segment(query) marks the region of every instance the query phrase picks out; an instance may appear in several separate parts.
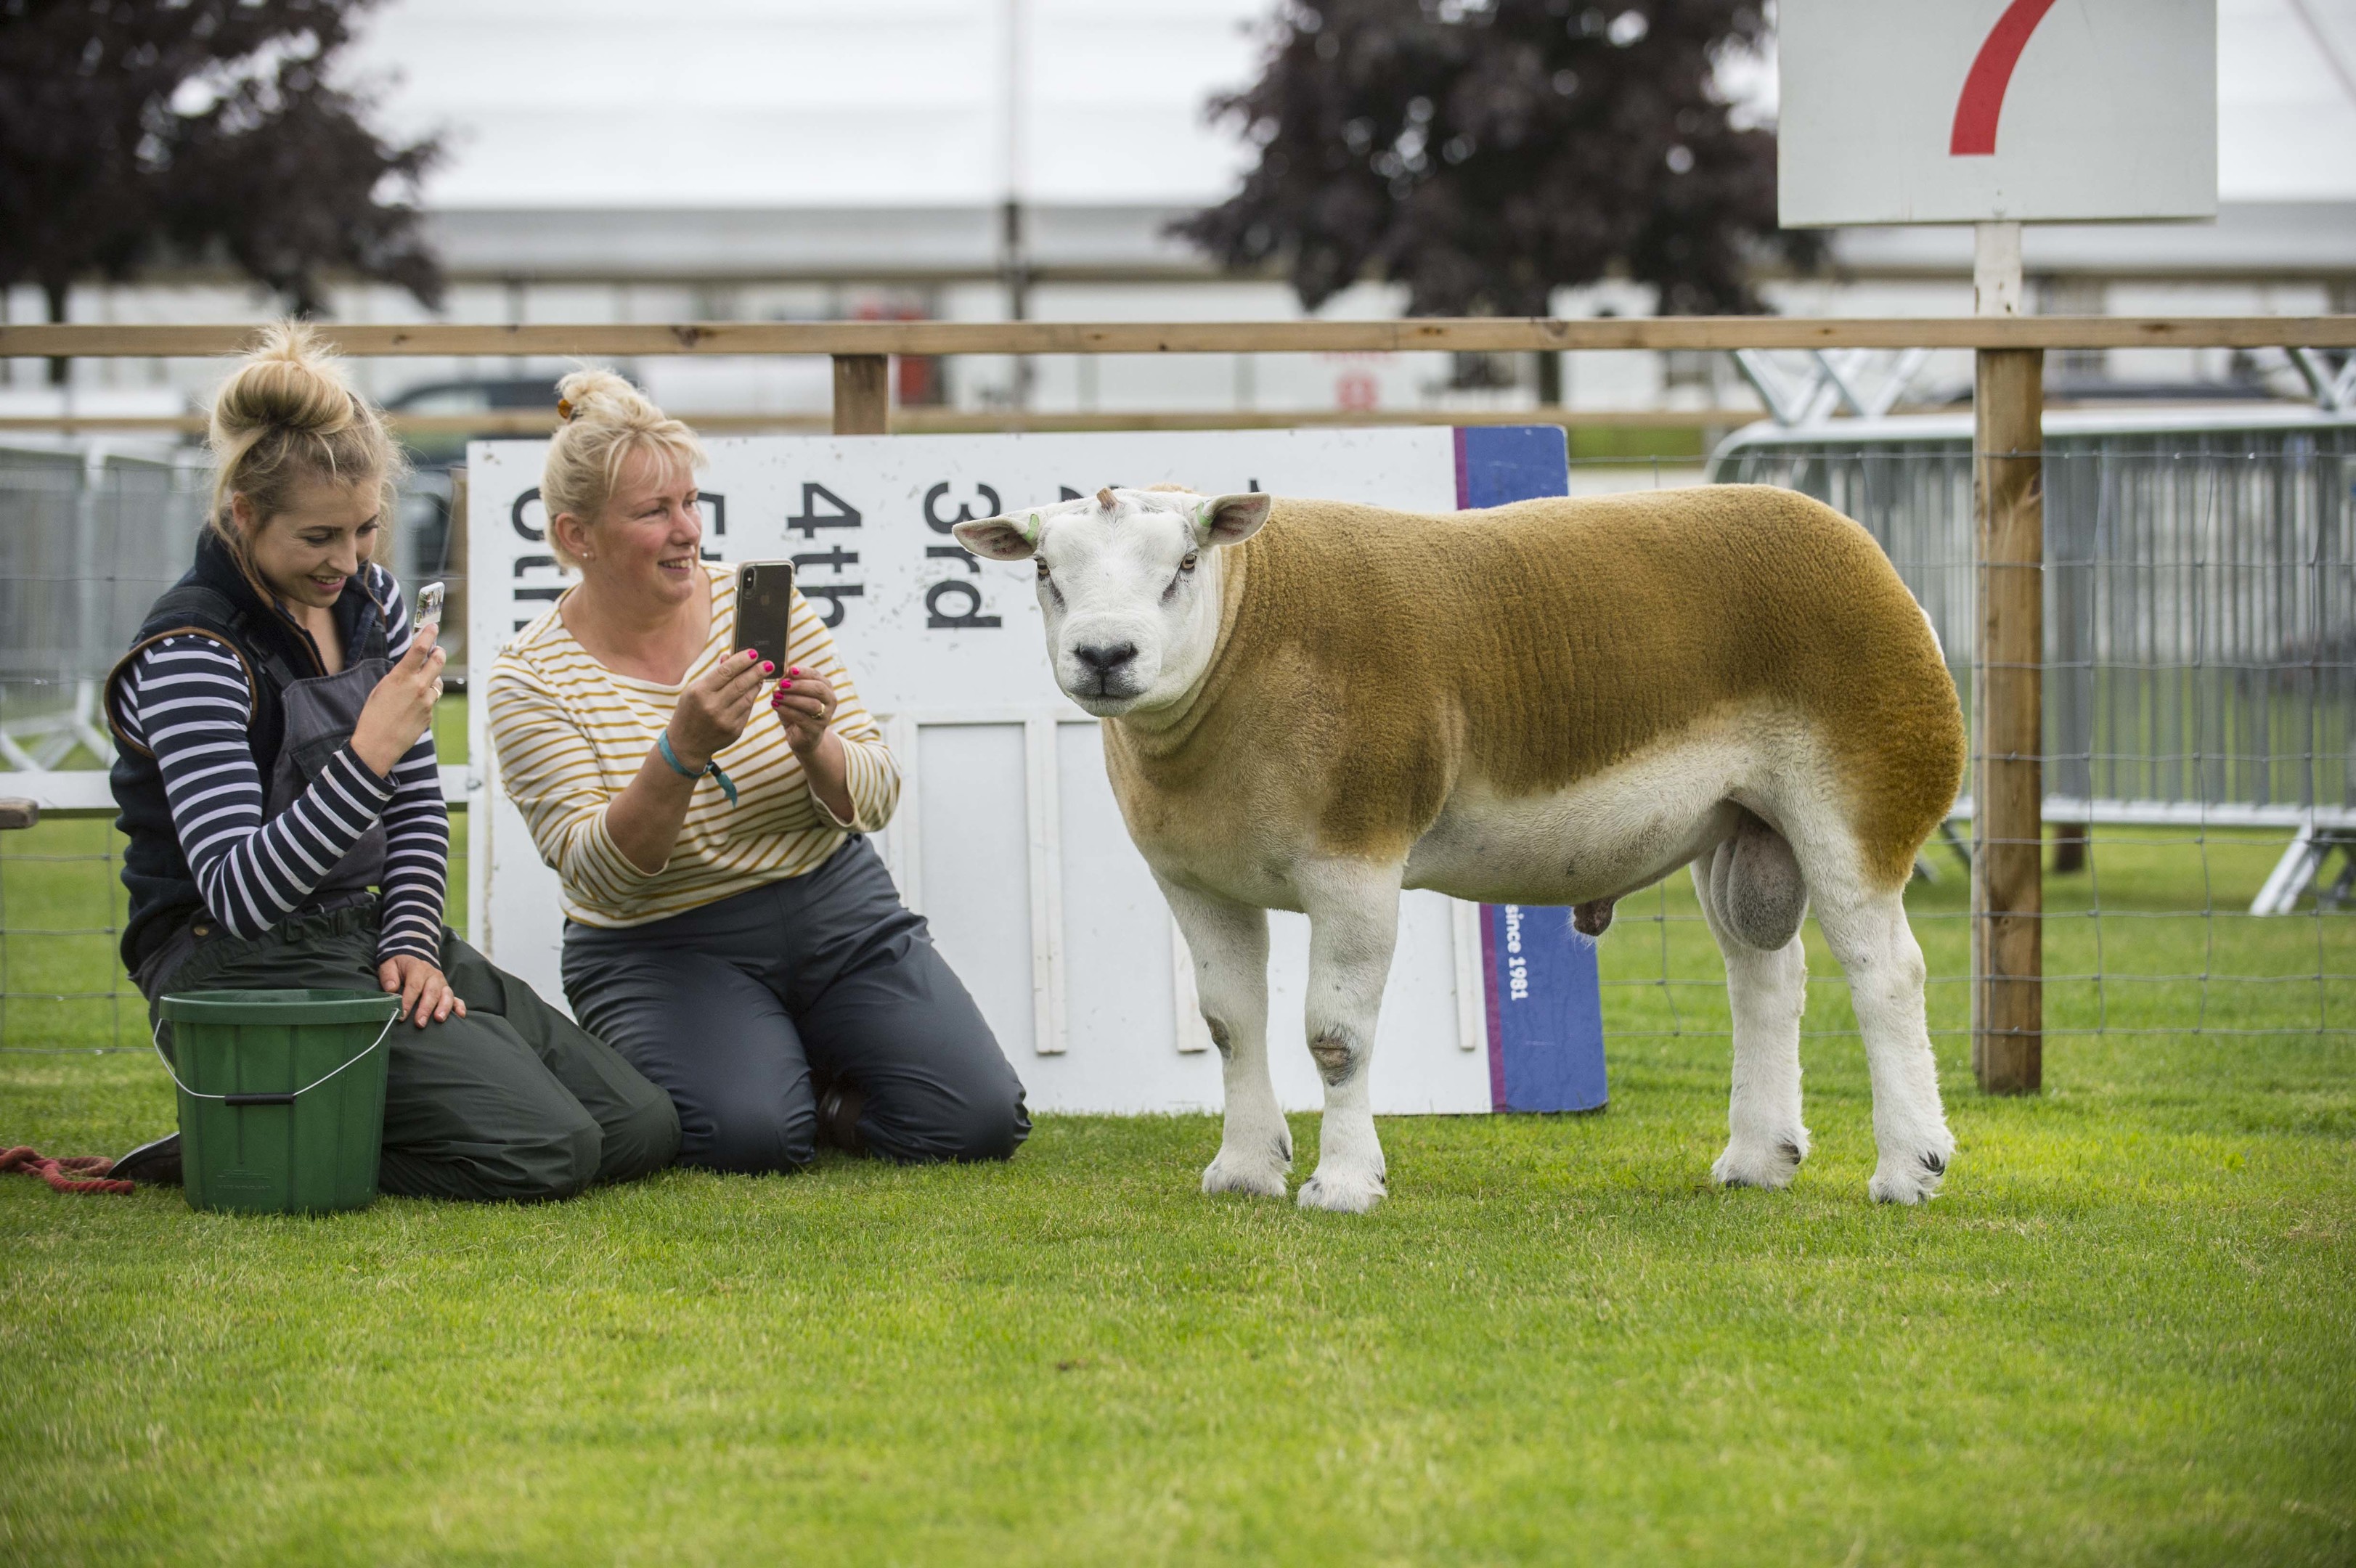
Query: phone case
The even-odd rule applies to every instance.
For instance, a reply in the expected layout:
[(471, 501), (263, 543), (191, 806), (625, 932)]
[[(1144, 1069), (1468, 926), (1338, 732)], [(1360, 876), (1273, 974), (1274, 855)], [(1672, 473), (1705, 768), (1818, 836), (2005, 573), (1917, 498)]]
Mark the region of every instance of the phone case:
[(734, 646), (753, 649), (760, 658), (784, 669), (789, 629), (794, 568), (788, 561), (744, 562), (737, 570), (737, 595)]

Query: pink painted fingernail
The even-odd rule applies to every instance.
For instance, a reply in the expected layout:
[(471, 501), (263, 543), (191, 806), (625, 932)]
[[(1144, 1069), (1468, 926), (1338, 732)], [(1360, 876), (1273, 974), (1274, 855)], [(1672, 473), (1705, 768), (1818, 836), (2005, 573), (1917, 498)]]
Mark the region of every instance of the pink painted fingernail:
[(791, 667), (788, 670), (788, 675), (798, 675), (800, 672), (798, 667)]
[(765, 673), (775, 673), (775, 665), (765, 660), (762, 667)]

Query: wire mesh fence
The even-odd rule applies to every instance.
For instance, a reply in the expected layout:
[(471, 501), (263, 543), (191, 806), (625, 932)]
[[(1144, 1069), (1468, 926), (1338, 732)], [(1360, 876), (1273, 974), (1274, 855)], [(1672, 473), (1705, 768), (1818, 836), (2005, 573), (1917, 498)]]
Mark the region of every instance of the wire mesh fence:
[[(2287, 411), (2210, 421), (2055, 413), (2046, 420), (2044, 766), (2053, 859), (2044, 882), (2046, 1030), (2054, 1035), (2307, 1036), (2338, 1050), (2356, 1028), (2356, 421)], [(95, 687), (151, 601), (188, 559), (203, 477), (185, 456), (117, 453), (0, 454), (0, 759), (14, 769), (96, 767), (106, 759)], [(1778, 484), (1825, 498), (1874, 534), (1925, 610), (1969, 709), (1976, 628), (1970, 419), (1942, 416), (1741, 432), (1700, 470), (1574, 464), (1574, 489), (1646, 487), (1697, 480)], [(36, 1051), (137, 1048), (145, 1012), (113, 954), (123, 912), (116, 837), (105, 814), (56, 816), (31, 832), (0, 833), (0, 1048)], [(1622, 1040), (1727, 1032), (1723, 971), (1685, 878), (1625, 900), (1601, 952), (1608, 1032)], [(1908, 903), (1930, 966), (1933, 1033), (1959, 1038), (1968, 1030), (1971, 897), (1964, 833), (1955, 825), (1927, 847)], [(1811, 931), (1810, 1033), (1854, 1033), (1839, 974)], [(447, 536), (428, 517), (400, 559), (439, 575)], [(464, 762), (464, 712), (455, 699), (436, 726), (445, 763)], [(465, 931), (464, 868), (453, 868), (451, 923)], [(454, 811), (454, 851), (466, 848), (465, 812)]]
[[(2265, 409), (2227, 418), (2091, 411), (2048, 415), (2042, 464), (2045, 523), (2041, 768), (2052, 856), (2043, 882), (2045, 1033), (2308, 1034), (2343, 1039), (2356, 1030), (2356, 924), (2340, 914), (2356, 877), (2356, 421)], [(1927, 612), (1969, 712), (1978, 628), (1969, 416), (1745, 432), (1719, 450), (1709, 479), (1789, 485), (1824, 499), (1870, 530)], [(1929, 849), (1909, 906), (1932, 970), (1934, 1033), (1968, 1030), (1971, 895), (1960, 835)], [(1697, 917), (1661, 910), (1659, 974), (1612, 976), (1622, 986), (1660, 985), (1667, 1010), (1692, 1013), (1708, 981), (1682, 1006), (1670, 924)], [(1725, 1027), (1720, 1003), (1703, 1008), (1706, 1027)]]
[[(123, 839), (113, 826), (112, 808), (46, 813), (34, 829), (0, 832), (0, 1049), (15, 1051), (76, 1051), (146, 1048), (146, 1008), (118, 956), (127, 900), (120, 877)], [(448, 921), (462, 934), (468, 928), (466, 902), (468, 817), (462, 805), (452, 806)], [(447, 699), (434, 728), (445, 760), (465, 761), (464, 699)], [(9, 773), (0, 770), (0, 797), (12, 794)]]

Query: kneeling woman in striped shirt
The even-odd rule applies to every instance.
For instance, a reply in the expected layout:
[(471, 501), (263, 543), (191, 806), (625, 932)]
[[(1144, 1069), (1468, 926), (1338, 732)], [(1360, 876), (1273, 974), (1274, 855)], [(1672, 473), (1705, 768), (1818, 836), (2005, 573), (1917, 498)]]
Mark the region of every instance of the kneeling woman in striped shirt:
[[(593, 1180), (634, 1178), (670, 1162), (679, 1134), (669, 1099), (621, 1059), (455, 936), (443, 923), (449, 834), (429, 728), (443, 660), (431, 624), (412, 629), (393, 577), (371, 560), (402, 464), (376, 410), (350, 389), (302, 326), (275, 328), (223, 387), (213, 408), (214, 505), (190, 573), (162, 597), (107, 685), (108, 713), (120, 746), (112, 781), (128, 842), (122, 872), (131, 896), (123, 954), (145, 996), (241, 988), (379, 988), (400, 995), (408, 1028), (391, 1034), (380, 1185), (387, 1192), (479, 1200), (568, 1197)], [(169, 1139), (131, 1156), (129, 1174), (171, 1180), (177, 1150)]]
[(1028, 1135), (1023, 1089), (974, 1003), (908, 910), (864, 836), (884, 827), (896, 802), (900, 775), (818, 614), (794, 593), (785, 671), (773, 670), (736, 647), (734, 572), (704, 561), (695, 471), (704, 456), (691, 432), (609, 372), (568, 376), (541, 489), (552, 551), (583, 579), (497, 656), (487, 696), (501, 778), (562, 884), (564, 987), (577, 1017), (673, 1095), (682, 1128), (680, 1163), (755, 1173), (806, 1165), (820, 1140), (901, 1161), (1005, 1158)]

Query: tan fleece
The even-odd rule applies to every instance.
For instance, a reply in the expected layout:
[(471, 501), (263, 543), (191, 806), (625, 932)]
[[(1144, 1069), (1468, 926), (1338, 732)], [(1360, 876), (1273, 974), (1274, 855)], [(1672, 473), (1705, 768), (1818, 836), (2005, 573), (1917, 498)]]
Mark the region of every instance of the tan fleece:
[(1119, 720), (1104, 725), (1108, 771), (1134, 831), (1147, 840), (1243, 820), (1313, 821), (1320, 849), (1337, 855), (1400, 861), (1468, 777), (1513, 797), (1558, 792), (1740, 705), (1784, 710), (1814, 731), (1835, 758), (1867, 875), (1895, 888), (1956, 796), (1966, 749), (1956, 694), (1926, 618), (1865, 529), (1822, 504), (1780, 487), (1727, 485), (1605, 497), (1541, 499), (1479, 512), (1429, 517), (1344, 503), (1279, 499), (1259, 533), (1224, 552), (1222, 624), (1213, 660), (1182, 721), (1152, 731)]

